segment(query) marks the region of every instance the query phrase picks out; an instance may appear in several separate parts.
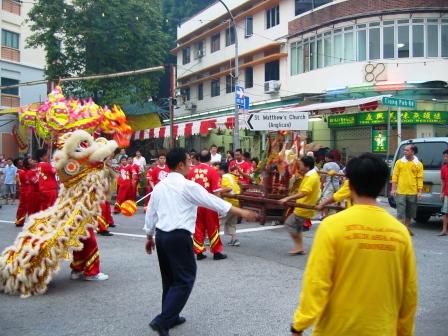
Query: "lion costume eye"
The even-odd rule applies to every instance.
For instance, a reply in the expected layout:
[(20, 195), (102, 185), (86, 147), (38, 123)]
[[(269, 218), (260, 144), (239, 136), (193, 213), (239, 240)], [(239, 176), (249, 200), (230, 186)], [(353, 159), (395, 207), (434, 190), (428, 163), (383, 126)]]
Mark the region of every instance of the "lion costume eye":
[(76, 150), (76, 152), (81, 152), (85, 150), (91, 146), (91, 143), (89, 141), (85, 140), (84, 140), (80, 142)]

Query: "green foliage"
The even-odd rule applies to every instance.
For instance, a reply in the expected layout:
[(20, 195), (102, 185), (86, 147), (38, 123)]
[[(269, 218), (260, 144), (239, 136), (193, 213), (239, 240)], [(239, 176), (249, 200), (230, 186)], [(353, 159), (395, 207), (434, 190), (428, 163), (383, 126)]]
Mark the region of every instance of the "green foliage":
[[(48, 79), (56, 79), (63, 76), (105, 74), (139, 69), (162, 65), (167, 54), (168, 35), (163, 31), (162, 0), (126, 0), (73, 0), (71, 4), (67, 4), (62, 0), (38, 0), (29, 14), (33, 33), (27, 41), (30, 47), (43, 46), (47, 53), (47, 62), (46, 75)], [(78, 96), (93, 96), (96, 102), (103, 104), (143, 102), (158, 90), (158, 83), (162, 73), (150, 73), (136, 76), (86, 81), (81, 81), (64, 86), (69, 92)], [(63, 47), (59, 48), (59, 39)]]

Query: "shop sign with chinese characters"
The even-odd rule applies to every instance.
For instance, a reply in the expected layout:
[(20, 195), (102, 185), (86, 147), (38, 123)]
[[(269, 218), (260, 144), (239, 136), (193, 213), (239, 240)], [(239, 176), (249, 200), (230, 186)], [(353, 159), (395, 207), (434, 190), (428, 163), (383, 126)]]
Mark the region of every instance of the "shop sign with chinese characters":
[[(373, 112), (370, 112), (354, 114), (340, 115), (328, 116), (328, 128), (347, 127), (366, 126), (387, 125), (388, 121), (388, 111), (377, 111)], [(402, 124), (448, 124), (448, 112), (429, 111), (401, 111), (401, 118)], [(397, 124), (397, 111), (391, 111), (391, 124)]]
[(386, 128), (378, 127), (374, 127), (372, 130), (372, 153), (385, 153), (387, 152), (388, 144), (388, 132)]

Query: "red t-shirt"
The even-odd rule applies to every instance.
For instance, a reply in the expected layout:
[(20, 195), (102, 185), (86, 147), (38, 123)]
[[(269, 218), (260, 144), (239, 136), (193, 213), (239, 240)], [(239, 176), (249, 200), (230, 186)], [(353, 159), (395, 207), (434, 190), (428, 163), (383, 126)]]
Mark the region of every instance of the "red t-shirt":
[(124, 165), (126, 166), (120, 165), (118, 168), (118, 172), (119, 174), (117, 182), (118, 185), (124, 185), (122, 184), (130, 183), (132, 178), (132, 174), (133, 170), (131, 165)]
[(155, 186), (156, 185), (162, 180), (165, 179), (170, 171), (170, 169), (166, 165), (163, 167), (157, 166), (153, 169), (152, 176), (152, 180)]
[(444, 196), (448, 196), (448, 163), (444, 164), (443, 163), (441, 170), (441, 178), (444, 182), (444, 188), (442, 191), (442, 192)]
[(138, 180), (138, 176), (140, 173), (140, 166), (136, 165), (137, 164), (133, 164), (129, 166), (130, 172), (131, 175), (134, 180)]
[(29, 187), (29, 184), (27, 176), (27, 170), (22, 169), (18, 169), (17, 172), (19, 180), (20, 190), (27, 191), (28, 191)]
[(29, 191), (32, 192), (39, 192), (39, 174), (37, 168), (35, 169), (31, 169), (26, 171), (26, 174), (29, 185)]
[(213, 167), (208, 164), (204, 163), (200, 163), (200, 164), (190, 170), (188, 178), (189, 179), (203, 186), (208, 192), (212, 193), (221, 190), (221, 178), (218, 172)]
[[(239, 161), (235, 160), (234, 160), (230, 162), (229, 167), (229, 172), (231, 172), (233, 168), (233, 167), (237, 166), (241, 168), (241, 169), (245, 174), (249, 174), (249, 175), (253, 173), (253, 167), (251, 163), (246, 161), (237, 162)], [(235, 171), (235, 176), (236, 174), (239, 178), (239, 182), (242, 184), (250, 184), (250, 178), (242, 176), (239, 171)]]
[(42, 191), (56, 190), (58, 186), (56, 179), (56, 170), (50, 163), (46, 162), (39, 162), (38, 164), (38, 168), (37, 168), (39, 176), (39, 190)]

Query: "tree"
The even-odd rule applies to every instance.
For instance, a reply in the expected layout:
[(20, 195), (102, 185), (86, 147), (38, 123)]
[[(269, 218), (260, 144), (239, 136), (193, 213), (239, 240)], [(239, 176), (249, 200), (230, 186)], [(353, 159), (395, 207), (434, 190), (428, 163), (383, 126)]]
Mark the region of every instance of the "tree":
[[(53, 79), (68, 75), (87, 75), (113, 73), (162, 65), (167, 53), (167, 34), (163, 32), (162, 0), (126, 0), (73, 0), (70, 5), (62, 0), (38, 0), (28, 16), (32, 22), (31, 29), (33, 33), (28, 40), (29, 47), (43, 46), (47, 53), (46, 78)], [(93, 96), (96, 102), (102, 104), (144, 102), (158, 90), (158, 82), (162, 73), (150, 73), (129, 77), (88, 81), (80, 81), (64, 88), (81, 96)]]

